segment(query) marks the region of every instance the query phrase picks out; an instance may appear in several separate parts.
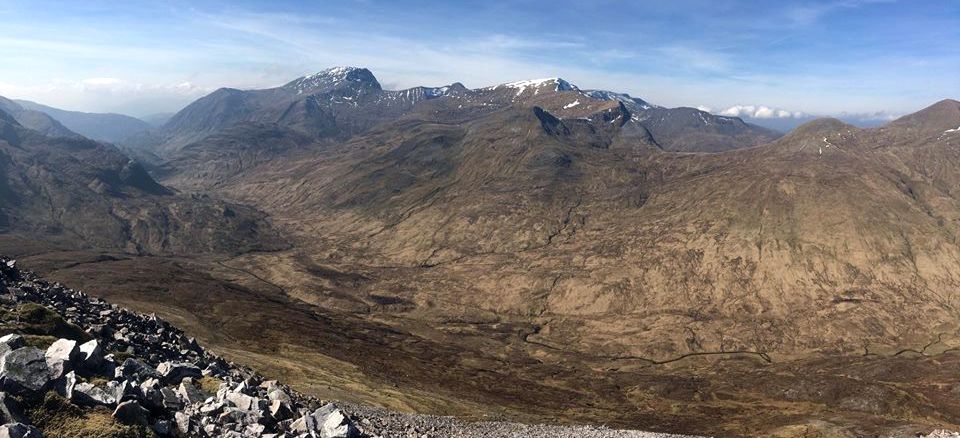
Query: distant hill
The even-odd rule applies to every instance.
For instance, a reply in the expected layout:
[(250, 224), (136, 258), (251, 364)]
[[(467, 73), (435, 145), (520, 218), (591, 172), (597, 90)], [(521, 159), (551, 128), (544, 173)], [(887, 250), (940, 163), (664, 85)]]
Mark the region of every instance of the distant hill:
[(176, 113), (156, 113), (140, 117), (139, 119), (145, 121), (153, 127), (157, 128), (161, 127), (171, 119)]
[(72, 137), (77, 138), (82, 137), (77, 133), (72, 131), (46, 113), (26, 108), (15, 101), (0, 96), (0, 110), (14, 118), (19, 125), (37, 132), (43, 135), (54, 137)]
[(282, 247), (278, 238), (260, 214), (251, 208), (207, 199), (182, 196), (156, 182), (139, 163), (135, 162), (111, 145), (80, 137), (51, 137), (27, 128), (5, 112), (0, 111), (0, 232), (49, 241), (68, 248), (98, 248), (124, 250), (139, 254), (189, 253), (204, 251), (234, 253), (254, 249)]
[(72, 131), (91, 139), (115, 143), (120, 142), (125, 139), (149, 131), (153, 127), (148, 123), (139, 119), (125, 115), (110, 113), (92, 113), (64, 110), (25, 100), (15, 101), (24, 108), (46, 114), (53, 118)]

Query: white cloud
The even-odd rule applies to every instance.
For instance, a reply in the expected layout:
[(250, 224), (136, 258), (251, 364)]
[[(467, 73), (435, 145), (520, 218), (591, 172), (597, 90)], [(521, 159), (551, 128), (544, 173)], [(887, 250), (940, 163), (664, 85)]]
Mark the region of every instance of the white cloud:
[(713, 113), (713, 109), (709, 107), (701, 105), (699, 106), (697, 106), (696, 109), (709, 113)]
[(720, 115), (735, 117), (744, 117), (770, 119), (773, 118), (802, 118), (807, 116), (802, 112), (793, 112), (781, 109), (773, 108), (762, 105), (736, 105), (719, 112)]
[(66, 109), (75, 109), (89, 111), (114, 111), (124, 107), (128, 102), (138, 102), (161, 101), (172, 107), (180, 106), (211, 92), (215, 88), (199, 86), (190, 82), (158, 83), (144, 83), (109, 77), (94, 77), (77, 80), (54, 79), (47, 82), (28, 85), (22, 85), (0, 82), (0, 96), (25, 99)]

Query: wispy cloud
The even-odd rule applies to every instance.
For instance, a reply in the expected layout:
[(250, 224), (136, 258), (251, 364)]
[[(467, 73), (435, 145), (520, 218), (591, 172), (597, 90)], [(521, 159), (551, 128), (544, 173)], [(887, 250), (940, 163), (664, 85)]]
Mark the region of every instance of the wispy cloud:
[[(895, 113), (916, 109), (944, 97), (959, 96), (960, 49), (951, 42), (960, 40), (956, 4), (941, 0), (903, 5), (875, 0), (807, 1), (801, 3), (759, 2), (746, 6), (739, 1), (676, 0), (668, 3), (630, 2), (620, 4), (615, 15), (607, 4), (558, 0), (556, 7), (544, 8), (532, 3), (492, 0), (467, 7), (458, 2), (444, 2), (425, 7), (374, 0), (359, 3), (329, 2), (322, 8), (307, 2), (222, 4), (207, 0), (131, 1), (120, 5), (102, 0), (48, 4), (44, 1), (0, 2), (0, 9), (11, 8), (10, 14), (0, 16), (0, 92), (51, 104), (91, 110), (114, 109), (153, 98), (155, 110), (174, 110), (191, 96), (219, 87), (259, 88), (279, 85), (297, 76), (335, 65), (368, 66), (387, 88), (448, 84), (457, 80), (472, 88), (534, 77), (562, 76), (582, 87), (627, 92), (666, 106), (703, 104), (726, 111), (743, 102), (764, 102), (750, 113), (780, 117), (780, 111), (823, 114), (870, 113), (882, 109)], [(117, 83), (89, 83), (91, 78), (116, 79)]]
[(835, 1), (827, 1), (808, 3), (790, 6), (786, 10), (786, 17), (791, 25), (798, 26), (805, 26), (813, 24), (832, 13), (845, 11), (880, 3), (892, 3), (898, 0), (843, 0)]

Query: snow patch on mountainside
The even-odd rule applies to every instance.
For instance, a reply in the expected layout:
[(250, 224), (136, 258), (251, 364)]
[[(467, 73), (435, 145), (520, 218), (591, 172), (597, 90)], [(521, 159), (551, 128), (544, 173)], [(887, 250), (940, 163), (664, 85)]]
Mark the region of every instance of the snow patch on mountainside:
[(589, 90), (584, 92), (587, 96), (597, 99), (608, 101), (617, 101), (627, 105), (628, 109), (637, 110), (646, 110), (654, 108), (659, 108), (659, 106), (653, 105), (641, 99), (632, 97), (628, 94), (602, 90)]
[(300, 94), (317, 89), (337, 88), (352, 83), (362, 84), (365, 82), (371, 82), (379, 89), (379, 84), (373, 76), (367, 69), (355, 67), (341, 66), (331, 68), (309, 75), (303, 77), (293, 81), (283, 87), (293, 90)]
[(566, 91), (579, 91), (579, 88), (560, 78), (544, 78), (540, 79), (536, 79), (513, 82), (485, 88), (484, 90), (495, 90), (503, 88), (517, 89), (515, 97), (519, 97), (529, 89), (532, 89), (534, 95), (538, 95), (542, 91), (549, 91), (553, 92)]

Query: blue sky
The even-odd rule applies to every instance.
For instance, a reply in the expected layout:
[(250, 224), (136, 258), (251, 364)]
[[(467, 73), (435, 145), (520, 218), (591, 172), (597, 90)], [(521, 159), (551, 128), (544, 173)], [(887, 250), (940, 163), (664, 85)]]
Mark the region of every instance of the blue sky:
[(960, 1), (827, 0), (792, 2), (715, 0), (633, 1), (388, 1), (366, 0), (316, 1), (158, 1), (140, 2), (0, 0), (0, 94), (77, 110), (122, 112), (137, 115), (174, 110), (217, 87), (257, 88), (280, 85), (293, 78), (334, 65), (357, 65), (371, 68), (386, 88), (447, 84), (457, 80), (472, 88), (528, 78), (560, 76), (582, 87), (623, 91), (666, 106), (701, 106), (715, 111), (789, 118), (799, 113), (824, 115), (877, 113), (882, 117), (912, 112), (945, 97), (960, 98)]

